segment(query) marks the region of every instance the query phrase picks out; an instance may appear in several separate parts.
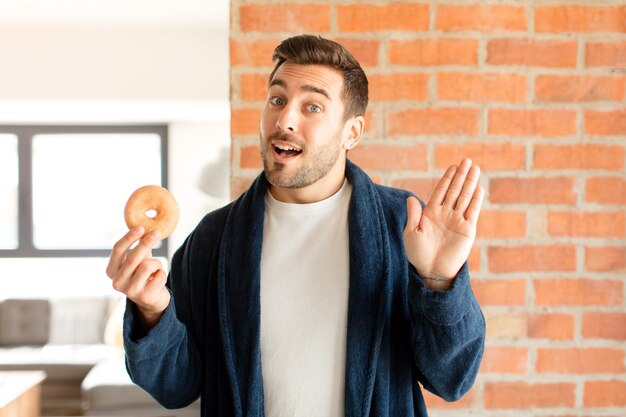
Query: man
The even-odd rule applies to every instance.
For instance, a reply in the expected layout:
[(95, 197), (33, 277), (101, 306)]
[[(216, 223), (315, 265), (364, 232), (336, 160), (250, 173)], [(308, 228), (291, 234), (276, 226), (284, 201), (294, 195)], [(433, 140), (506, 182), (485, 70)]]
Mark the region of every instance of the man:
[(363, 132), (368, 82), (359, 64), (341, 45), (315, 36), (301, 35), (283, 41), (273, 53), (276, 66), (269, 79), (268, 96), (260, 122), (260, 148), (265, 170), (245, 193), (233, 203), (206, 216), (174, 255), (168, 280), (160, 263), (149, 254), (159, 235), (131, 229), (114, 247), (107, 270), (114, 287), (129, 298), (124, 326), (127, 367), (132, 379), (167, 407), (182, 407), (202, 396), (202, 416), (427, 416), (419, 383), (445, 400), (456, 400), (473, 385), (483, 352), (485, 329), (483, 316), (470, 288), (466, 260), (472, 246), (484, 191), (478, 184), (479, 169), (466, 159), (446, 171), (425, 208), (407, 192), (374, 184), (365, 173), (347, 159), (347, 152), (356, 146)]

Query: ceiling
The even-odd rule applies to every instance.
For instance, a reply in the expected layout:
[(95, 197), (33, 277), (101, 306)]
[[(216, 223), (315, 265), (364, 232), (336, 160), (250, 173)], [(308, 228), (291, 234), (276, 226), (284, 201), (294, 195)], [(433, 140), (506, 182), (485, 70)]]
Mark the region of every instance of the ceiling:
[(75, 24), (79, 25), (92, 24), (115, 25), (121, 24), (144, 25), (184, 26), (191, 25), (214, 29), (227, 29), (229, 16), (229, 0), (0, 0), (0, 23), (4, 25), (40, 25)]

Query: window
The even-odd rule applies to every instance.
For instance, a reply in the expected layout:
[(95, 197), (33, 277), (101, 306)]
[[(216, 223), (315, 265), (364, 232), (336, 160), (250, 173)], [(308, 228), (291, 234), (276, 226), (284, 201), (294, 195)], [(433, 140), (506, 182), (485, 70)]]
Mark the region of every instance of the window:
[(0, 211), (0, 250), (9, 250), (18, 248), (18, 163), (17, 136), (13, 134), (0, 134), (0, 200), (2, 203), (2, 208)]
[[(149, 126), (0, 126), (0, 198), (3, 208), (0, 212), (0, 257), (10, 258), (83, 257), (108, 257), (114, 243), (127, 231), (123, 215), (124, 204), (133, 191), (143, 185), (156, 184), (167, 187), (167, 127), (162, 125)], [(154, 256), (167, 257), (167, 239), (152, 252)]]

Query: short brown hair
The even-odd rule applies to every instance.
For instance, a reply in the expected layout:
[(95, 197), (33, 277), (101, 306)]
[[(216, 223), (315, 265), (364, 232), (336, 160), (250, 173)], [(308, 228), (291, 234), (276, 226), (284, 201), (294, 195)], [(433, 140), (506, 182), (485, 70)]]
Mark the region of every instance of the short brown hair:
[(343, 74), (344, 86), (342, 93), (342, 98), (345, 104), (344, 118), (364, 115), (368, 102), (368, 80), (363, 70), (358, 62), (346, 48), (338, 43), (318, 36), (310, 35), (298, 35), (284, 40), (274, 49), (272, 61), (277, 63), (270, 76), (269, 81), (273, 80), (275, 73), (282, 64), (287, 61), (303, 65), (324, 65), (332, 67), (338, 70)]

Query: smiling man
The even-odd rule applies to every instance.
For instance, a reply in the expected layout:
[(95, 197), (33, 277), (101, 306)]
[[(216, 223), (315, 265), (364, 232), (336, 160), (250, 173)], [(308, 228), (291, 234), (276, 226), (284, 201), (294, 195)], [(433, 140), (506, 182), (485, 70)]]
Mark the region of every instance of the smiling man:
[(420, 385), (447, 400), (458, 400), (473, 384), (483, 355), (485, 322), (470, 286), (466, 259), (473, 243), (484, 191), (478, 184), (480, 170), (467, 159), (447, 169), (425, 207), (406, 191), (377, 185), (346, 157), (361, 139), (368, 96), (367, 78), (357, 61), (342, 45), (319, 37), (303, 35), (284, 40), (274, 51), (275, 67), (269, 78), (268, 94), (260, 123), (260, 146), (264, 169), (247, 191), (233, 203), (206, 216), (174, 255), (168, 280), (159, 262), (149, 255), (159, 236), (133, 229), (114, 246), (107, 271), (115, 287), (128, 297), (124, 333), (129, 375), (166, 407), (181, 407), (202, 396), (202, 416), (427, 416)]

